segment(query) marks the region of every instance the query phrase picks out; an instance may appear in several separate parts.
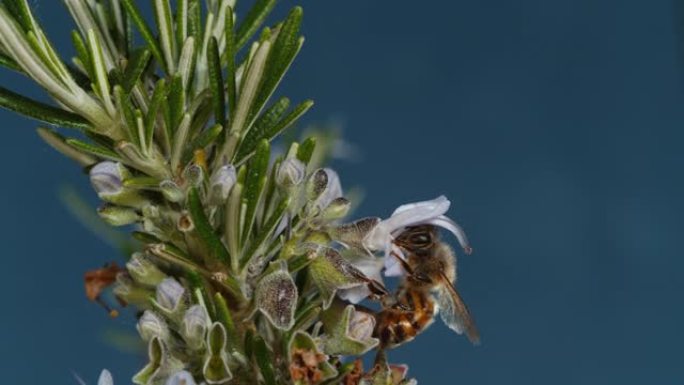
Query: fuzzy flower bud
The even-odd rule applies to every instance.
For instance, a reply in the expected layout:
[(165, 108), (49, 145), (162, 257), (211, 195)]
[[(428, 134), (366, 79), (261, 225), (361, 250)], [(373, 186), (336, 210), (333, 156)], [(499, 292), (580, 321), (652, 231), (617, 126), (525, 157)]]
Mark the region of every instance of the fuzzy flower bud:
[(221, 204), (226, 201), (233, 186), (236, 182), (237, 178), (236, 171), (233, 165), (227, 164), (229, 165), (224, 165), (219, 168), (211, 175), (210, 182), (209, 202), (213, 204)]
[(122, 166), (118, 163), (110, 161), (105, 161), (99, 163), (92, 167), (89, 174), (91, 183), (94, 189), (98, 195), (114, 195), (120, 193), (123, 189), (123, 180), (124, 178)]
[(107, 204), (99, 208), (97, 212), (100, 217), (107, 223), (113, 226), (124, 226), (129, 225), (135, 223), (141, 219), (136, 210), (128, 208), (112, 205)]
[(299, 185), (304, 179), (306, 172), (306, 166), (298, 159), (294, 157), (287, 157), (280, 165), (276, 174), (276, 181), (280, 186), (287, 187), (291, 187)]
[(165, 278), (157, 287), (156, 296), (156, 300), (160, 307), (165, 310), (172, 313), (178, 309), (183, 299), (185, 292), (185, 288), (173, 278)]
[(165, 199), (171, 202), (181, 202), (185, 197), (183, 190), (174, 182), (170, 180), (165, 180), (159, 183), (159, 187)]
[(204, 176), (204, 172), (201, 166), (196, 164), (192, 164), (185, 169), (183, 173), (183, 176), (186, 182), (186, 186), (190, 186), (197, 187), (202, 183)]
[(161, 271), (142, 253), (137, 252), (132, 255), (131, 259), (127, 262), (126, 266), (129, 273), (134, 279), (138, 283), (149, 286), (156, 286), (166, 278), (166, 275)]
[(372, 335), (376, 322), (375, 317), (368, 313), (363, 311), (354, 310), (351, 312), (351, 316), (347, 333), (348, 337), (355, 340), (362, 341), (370, 339)]
[(149, 341), (153, 338), (156, 337), (164, 341), (168, 339), (169, 331), (165, 321), (155, 313), (149, 310), (146, 310), (138, 321), (137, 330), (144, 341)]
[(200, 305), (193, 305), (185, 312), (182, 323), (183, 328), (182, 330), (183, 336), (190, 346), (197, 348), (201, 346), (204, 343), (207, 330), (210, 324), (210, 320), (204, 307)]

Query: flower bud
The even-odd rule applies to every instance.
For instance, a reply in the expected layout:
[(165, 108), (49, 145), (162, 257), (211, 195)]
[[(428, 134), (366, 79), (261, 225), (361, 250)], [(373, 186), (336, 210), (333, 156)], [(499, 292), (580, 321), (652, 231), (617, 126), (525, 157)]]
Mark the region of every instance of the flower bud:
[(318, 169), (312, 174), (307, 183), (306, 187), (307, 199), (310, 201), (314, 201), (318, 199), (325, 190), (328, 184), (328, 175), (324, 169)]
[(132, 255), (131, 259), (127, 262), (126, 266), (129, 273), (134, 279), (138, 283), (149, 286), (156, 286), (162, 282), (167, 276), (160, 270), (142, 253), (137, 252)]
[(193, 305), (185, 312), (182, 323), (183, 328), (182, 332), (185, 339), (191, 347), (198, 348), (205, 342), (205, 337), (210, 321), (207, 312), (203, 306), (199, 305)]
[(335, 220), (340, 219), (346, 216), (350, 209), (351, 205), (350, 201), (343, 197), (340, 197), (333, 200), (324, 210), (321, 218), (325, 221), (331, 221)]
[(276, 173), (276, 181), (280, 186), (287, 187), (291, 187), (299, 185), (304, 179), (306, 172), (306, 166), (299, 159), (292, 157), (287, 157), (280, 165)]
[(124, 169), (120, 163), (109, 161), (103, 161), (92, 167), (89, 173), (92, 186), (98, 195), (114, 195), (120, 193), (123, 189)]
[(165, 310), (172, 313), (179, 309), (180, 305), (183, 301), (185, 292), (185, 288), (173, 278), (165, 278), (157, 287), (156, 296), (156, 300), (160, 307)]
[(366, 312), (354, 309), (352, 310), (347, 333), (348, 337), (355, 340), (362, 341), (370, 339), (372, 336), (376, 321), (374, 316)]
[(98, 209), (98, 214), (104, 221), (113, 226), (123, 226), (132, 224), (140, 220), (140, 216), (138, 215), (137, 211), (132, 209), (108, 204), (103, 206)]
[(192, 164), (185, 169), (183, 173), (183, 176), (186, 182), (186, 186), (198, 187), (202, 183), (204, 176), (204, 172), (201, 166), (196, 164)]
[(149, 341), (153, 338), (156, 337), (164, 341), (168, 339), (169, 333), (168, 327), (163, 319), (155, 313), (149, 310), (146, 310), (138, 321), (137, 330), (144, 341)]
[(159, 183), (159, 187), (165, 199), (171, 202), (177, 203), (182, 201), (186, 197), (183, 191), (176, 183), (171, 180), (165, 180)]
[(236, 171), (233, 165), (227, 164), (229, 165), (223, 165), (214, 172), (210, 179), (210, 183), (209, 202), (216, 205), (224, 203), (227, 200), (231, 190), (237, 180), (237, 176)]

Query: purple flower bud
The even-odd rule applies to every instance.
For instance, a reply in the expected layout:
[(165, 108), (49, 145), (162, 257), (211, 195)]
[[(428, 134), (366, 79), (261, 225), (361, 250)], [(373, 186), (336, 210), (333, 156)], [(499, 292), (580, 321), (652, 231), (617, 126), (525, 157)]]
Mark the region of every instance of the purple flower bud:
[(183, 299), (185, 292), (185, 288), (173, 278), (166, 278), (157, 286), (156, 297), (157, 303), (165, 310), (172, 312), (176, 311)]
[(124, 176), (122, 171), (122, 167), (119, 163), (108, 161), (102, 161), (90, 169), (90, 181), (95, 191), (100, 195), (112, 195), (120, 193), (123, 188), (123, 180)]

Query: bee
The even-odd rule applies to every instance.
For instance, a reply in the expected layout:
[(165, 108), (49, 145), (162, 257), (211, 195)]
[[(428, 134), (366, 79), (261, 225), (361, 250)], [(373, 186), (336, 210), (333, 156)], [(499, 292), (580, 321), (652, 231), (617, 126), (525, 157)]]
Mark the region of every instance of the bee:
[(465, 333), (473, 344), (479, 344), (479, 333), (467, 307), (454, 285), (456, 278), (456, 257), (450, 246), (440, 240), (437, 228), (432, 225), (421, 225), (407, 228), (393, 241), (405, 255), (405, 260), (393, 251), (391, 257), (398, 259), (406, 274), (399, 287), (392, 303), (386, 304), (376, 315), (375, 337), (380, 339), (380, 348), (393, 348), (411, 340), (430, 326), (438, 313), (445, 324), (450, 328), (460, 334)]

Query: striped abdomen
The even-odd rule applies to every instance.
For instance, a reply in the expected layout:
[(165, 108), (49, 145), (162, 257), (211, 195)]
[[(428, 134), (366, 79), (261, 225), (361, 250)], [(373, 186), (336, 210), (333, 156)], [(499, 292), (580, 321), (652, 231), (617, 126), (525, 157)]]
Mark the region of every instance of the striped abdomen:
[(380, 339), (380, 348), (391, 348), (402, 344), (411, 340), (418, 334), (427, 328), (433, 321), (435, 314), (435, 307), (433, 299), (426, 291), (419, 290), (404, 289), (397, 298), (397, 304), (391, 308), (384, 309), (376, 315), (376, 328), (374, 334), (375, 337)]

